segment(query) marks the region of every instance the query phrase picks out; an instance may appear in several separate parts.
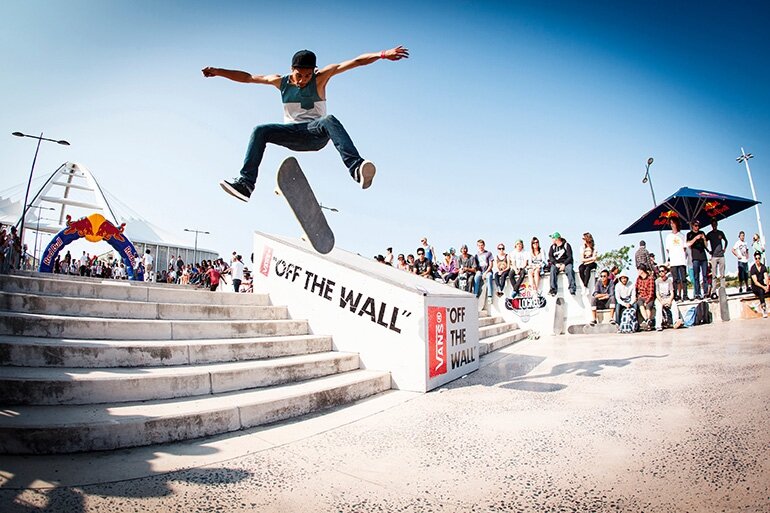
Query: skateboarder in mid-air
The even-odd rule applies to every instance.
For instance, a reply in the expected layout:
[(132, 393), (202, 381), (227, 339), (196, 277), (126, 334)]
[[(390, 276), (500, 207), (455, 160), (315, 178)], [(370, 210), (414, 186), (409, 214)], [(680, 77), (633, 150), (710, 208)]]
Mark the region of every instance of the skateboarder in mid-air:
[(357, 67), (370, 64), (380, 59), (395, 61), (409, 57), (408, 49), (399, 46), (379, 53), (368, 53), (338, 64), (331, 64), (317, 70), (315, 53), (308, 50), (299, 51), (293, 57), (290, 75), (252, 75), (247, 72), (208, 67), (202, 70), (204, 77), (220, 76), (237, 82), (273, 85), (280, 90), (284, 109), (284, 124), (269, 124), (257, 126), (253, 131), (240, 176), (232, 180), (224, 180), (219, 183), (225, 191), (243, 201), (248, 201), (255, 185), (259, 168), (267, 143), (283, 146), (295, 151), (316, 151), (322, 149), (331, 140), (339, 152), (352, 177), (364, 190), (370, 186), (376, 171), (375, 164), (361, 157), (343, 126), (334, 116), (326, 114), (326, 85), (333, 76)]

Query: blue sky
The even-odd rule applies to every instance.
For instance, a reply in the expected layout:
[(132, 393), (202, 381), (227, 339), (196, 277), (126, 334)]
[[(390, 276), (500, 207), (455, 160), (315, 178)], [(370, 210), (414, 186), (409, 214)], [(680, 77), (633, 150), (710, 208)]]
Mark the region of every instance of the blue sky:
[[(341, 210), (328, 216), (340, 247), (371, 257), (392, 245), (397, 252), (412, 252), (425, 235), (438, 250), (483, 238), (491, 245), (537, 235), (542, 241), (555, 229), (577, 245), (583, 231), (593, 232), (600, 251), (638, 242), (640, 237), (616, 235), (652, 206), (649, 187), (641, 183), (647, 157), (655, 157), (651, 172), (659, 201), (683, 185), (750, 197), (745, 169), (734, 161), (742, 146), (757, 157), (750, 162), (759, 200), (770, 199), (770, 112), (768, 60), (770, 9), (764, 2), (624, 2), (443, 2), (439, 3), (293, 2), (290, 9), (272, 2), (7, 2), (0, 6), (0, 47), (4, 70), (0, 91), (4, 136), (0, 134), (1, 190), (26, 180), (35, 144), (9, 135), (16, 130), (70, 140), (72, 147), (43, 145), (36, 169), (44, 175), (68, 159), (86, 164), (107, 189), (150, 220), (184, 236), (183, 227), (212, 231), (198, 242), (227, 255), (234, 249), (249, 255), (252, 229), (297, 237), (299, 228), (283, 200), (273, 194), (277, 166), (290, 151), (269, 146), (252, 201), (244, 205), (221, 192), (217, 181), (238, 174), (252, 127), (283, 119), (277, 89), (201, 77), (200, 69), (209, 65), (259, 73), (288, 73), (291, 54), (305, 47), (315, 51), (321, 65), (401, 44), (411, 48), (410, 60), (377, 63), (333, 78), (328, 88), (328, 109), (344, 123), (362, 155), (376, 162), (379, 171), (372, 189), (358, 191), (331, 144), (321, 152), (297, 154), (321, 202)], [(720, 224), (732, 242), (738, 231), (756, 232), (755, 214), (751, 209)], [(654, 249), (657, 237), (643, 235)]]

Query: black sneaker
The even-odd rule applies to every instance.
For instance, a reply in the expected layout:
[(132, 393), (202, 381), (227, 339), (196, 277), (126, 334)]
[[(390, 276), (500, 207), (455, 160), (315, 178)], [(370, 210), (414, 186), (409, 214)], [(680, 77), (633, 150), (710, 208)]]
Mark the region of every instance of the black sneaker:
[(220, 185), (224, 191), (238, 199), (245, 202), (248, 202), (253, 191), (253, 187), (246, 183), (239, 177), (229, 181), (225, 180), (220, 181)]
[(366, 189), (370, 187), (372, 183), (374, 176), (376, 172), (376, 167), (371, 161), (365, 160), (359, 166), (355, 171), (353, 177), (360, 185), (362, 189)]

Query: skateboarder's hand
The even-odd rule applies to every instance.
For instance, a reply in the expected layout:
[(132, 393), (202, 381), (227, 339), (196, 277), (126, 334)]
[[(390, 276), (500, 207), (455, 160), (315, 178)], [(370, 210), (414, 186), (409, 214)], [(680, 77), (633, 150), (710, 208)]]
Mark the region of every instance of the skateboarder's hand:
[(392, 49), (384, 50), (381, 54), (382, 58), (394, 61), (400, 60), (409, 57), (409, 50), (403, 46), (399, 46)]
[(212, 77), (217, 76), (215, 72), (216, 68), (211, 67), (207, 67), (202, 69), (202, 74), (203, 72), (204, 77)]

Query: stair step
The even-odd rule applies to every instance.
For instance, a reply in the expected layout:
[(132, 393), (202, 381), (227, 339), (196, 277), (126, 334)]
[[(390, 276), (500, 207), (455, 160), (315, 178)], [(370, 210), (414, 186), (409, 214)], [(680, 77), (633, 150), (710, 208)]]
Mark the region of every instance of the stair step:
[(156, 320), (110, 319), (33, 314), (0, 312), (0, 335), (78, 339), (149, 340), (161, 339), (178, 340), (190, 340), (224, 338), (242, 338), (262, 336), (289, 335), (301, 335), (308, 334), (308, 322), (303, 320), (230, 320), (226, 321), (200, 320)]
[(482, 356), (484, 355), (528, 338), (531, 330), (527, 329), (519, 329), (494, 336), (481, 340), (479, 344), (479, 355)]
[(503, 323), (504, 319), (499, 316), (487, 316), (481, 317), (480, 315), (479, 320), (479, 328), (484, 327), (496, 324)]
[(488, 326), (480, 327), (479, 332), (479, 337), (480, 341), (483, 339), (491, 337), (514, 330), (518, 330), (518, 325), (515, 323), (500, 323)]
[(284, 306), (226, 305), (171, 303), (155, 303), (108, 299), (96, 299), (77, 297), (39, 295), (30, 293), (0, 292), (0, 310), (19, 312), (109, 318), (156, 319), (185, 319), (206, 320), (251, 319), (255, 320), (282, 319), (288, 318), (288, 308)]
[(307, 335), (221, 339), (187, 340), (172, 341), (168, 340), (74, 340), (59, 338), (17, 337), (4, 335), (0, 337), (0, 366), (105, 368), (118, 367), (149, 367), (254, 360), (329, 351), (333, 348), (331, 336)]
[(357, 370), (340, 374), (287, 385), (201, 397), (114, 405), (62, 406), (21, 406), (5, 408), (5, 414), (0, 417), (0, 453), (19, 454), (44, 454), (104, 450), (169, 442), (214, 435), (283, 420), (347, 403), (391, 389), (390, 373), (367, 370)]
[(77, 278), (73, 277), (67, 278), (61, 277), (55, 278), (39, 276), (33, 277), (17, 275), (0, 275), (0, 291), (53, 296), (61, 296), (146, 302), (177, 303), (215, 305), (238, 305), (265, 306), (269, 305), (269, 297), (265, 294), (241, 294), (209, 291), (162, 284), (151, 285), (144, 282), (137, 282), (122, 280), (102, 280)]
[(20, 367), (0, 367), (0, 396), (4, 405), (64, 405), (133, 402), (213, 394), (268, 386), (316, 378), (359, 368), (359, 356), (355, 353), (328, 352), (309, 355), (290, 356), (265, 360), (172, 367), (160, 367), (117, 369), (42, 368)]

